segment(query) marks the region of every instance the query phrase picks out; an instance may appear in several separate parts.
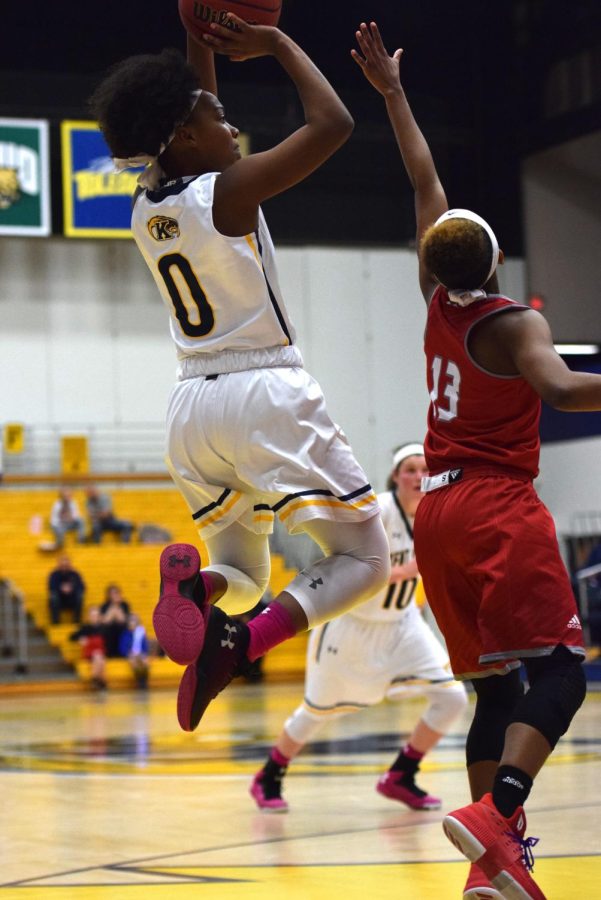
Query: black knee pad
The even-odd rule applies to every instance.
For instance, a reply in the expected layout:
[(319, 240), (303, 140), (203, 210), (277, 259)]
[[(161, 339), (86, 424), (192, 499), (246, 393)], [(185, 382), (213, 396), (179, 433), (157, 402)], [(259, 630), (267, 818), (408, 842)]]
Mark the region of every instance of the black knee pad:
[(581, 657), (575, 655), (562, 645), (558, 645), (550, 656), (529, 660), (525, 663), (530, 687), (526, 694), (516, 707), (513, 721), (529, 725), (539, 731), (546, 739), (553, 749), (556, 745), (559, 739), (567, 730), (575, 714), (583, 702), (586, 695), (586, 679), (581, 663)]
[(466, 760), (468, 766), (480, 761), (501, 760), (506, 730), (512, 720), (516, 706), (523, 696), (524, 690), (518, 668), (505, 675), (493, 675), (473, 680), (473, 685), (477, 698), (475, 713), (466, 741)]

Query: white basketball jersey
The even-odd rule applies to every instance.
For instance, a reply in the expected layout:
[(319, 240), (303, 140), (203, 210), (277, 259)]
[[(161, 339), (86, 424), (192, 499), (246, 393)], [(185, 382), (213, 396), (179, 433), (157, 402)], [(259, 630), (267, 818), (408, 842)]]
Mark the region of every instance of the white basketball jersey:
[(254, 351), (264, 348), (290, 347), (294, 343), (295, 333), (282, 301), (275, 265), (273, 244), (261, 210), (257, 232), (240, 237), (227, 237), (220, 234), (213, 224), (213, 195), (217, 172), (175, 180), (153, 191), (145, 190), (138, 195), (132, 213), (132, 229), (135, 240), (151, 271), (170, 314), (170, 328), (180, 361), (200, 355), (235, 351)]
[[(386, 622), (396, 622), (405, 617), (410, 608), (415, 608), (414, 593), (418, 578), (412, 578), (399, 583), (392, 583), (368, 600), (350, 610), (349, 614), (369, 621)], [(391, 565), (402, 565), (414, 558), (412, 523), (402, 509), (393, 491), (387, 491), (377, 495), (382, 514), (382, 519), (387, 535), (390, 547)]]

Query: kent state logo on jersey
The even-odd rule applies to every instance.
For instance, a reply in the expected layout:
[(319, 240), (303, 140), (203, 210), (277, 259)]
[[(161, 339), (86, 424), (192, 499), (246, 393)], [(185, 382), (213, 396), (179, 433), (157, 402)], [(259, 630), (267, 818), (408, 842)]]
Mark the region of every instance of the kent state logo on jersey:
[(180, 235), (179, 225), (177, 220), (164, 216), (155, 216), (148, 221), (148, 229), (151, 236), (157, 241), (163, 241), (175, 238)]

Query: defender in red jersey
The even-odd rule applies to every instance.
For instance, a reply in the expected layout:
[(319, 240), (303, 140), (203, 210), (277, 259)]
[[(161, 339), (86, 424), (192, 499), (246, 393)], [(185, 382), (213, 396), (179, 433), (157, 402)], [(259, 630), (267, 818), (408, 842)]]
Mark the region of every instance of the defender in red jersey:
[[(429, 148), (412, 115), (398, 75), (402, 49), (389, 56), (374, 23), (361, 25), (352, 55), (372, 85), (382, 94), (403, 161), (415, 193), (420, 285), (428, 306), (425, 346), (430, 403), (425, 453), (430, 474), (422, 483), (426, 493), (416, 516), (414, 536), (417, 561), (434, 614), (446, 639), (455, 676), (472, 680), (478, 701), (466, 745), (467, 768), (473, 803), (444, 817), (444, 832), (474, 865), (463, 897), (544, 898), (530, 874), (534, 839), (525, 839), (522, 808), (537, 774), (585, 698), (586, 684), (580, 663), (584, 654), (581, 627), (568, 577), (560, 557), (552, 519), (531, 484), (538, 471), (540, 398), (561, 411), (601, 410), (601, 375), (571, 372), (556, 352), (546, 320), (537, 312), (499, 294), (496, 269), (504, 258), (490, 225), (467, 209), (449, 209)], [(524, 692), (519, 673), (523, 663), (530, 688)]]

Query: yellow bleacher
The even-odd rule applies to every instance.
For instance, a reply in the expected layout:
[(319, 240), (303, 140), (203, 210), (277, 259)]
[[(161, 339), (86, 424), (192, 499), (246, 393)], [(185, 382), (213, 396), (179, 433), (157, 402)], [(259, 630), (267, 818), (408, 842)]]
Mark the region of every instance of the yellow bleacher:
[[(47, 588), (48, 573), (55, 567), (58, 552), (40, 549), (53, 541), (48, 524), (49, 511), (57, 495), (57, 489), (26, 489), (2, 487), (0, 491), (0, 575), (10, 578), (23, 592), (27, 609), (38, 627), (46, 632), (51, 643), (59, 648), (65, 659), (74, 665), (85, 683), (89, 677), (89, 663), (80, 660), (80, 649), (77, 643), (69, 641), (69, 635), (74, 629), (67, 612), (59, 626), (52, 626), (49, 622)], [(82, 575), (86, 584), (85, 606), (103, 603), (106, 585), (116, 583), (153, 638), (152, 613), (158, 594), (158, 562), (162, 545), (139, 544), (136, 532), (130, 544), (121, 544), (113, 534), (107, 534), (100, 545), (76, 544), (74, 533), (68, 533), (63, 550)], [(194, 543), (203, 552), (187, 507), (177, 491), (170, 487), (139, 487), (110, 489), (116, 516), (133, 521), (138, 527), (144, 524), (158, 525), (170, 532), (173, 540)], [(264, 672), (268, 678), (300, 677), (304, 669), (306, 635), (300, 635), (269, 652), (264, 662)], [(155, 658), (151, 664), (150, 685), (177, 685), (183, 669), (165, 658)], [(126, 660), (108, 660), (108, 687), (131, 686), (135, 681)], [(296, 574), (287, 568), (281, 556), (273, 553), (270, 588), (275, 596)], [(85, 516), (85, 488), (73, 488), (73, 496)]]

